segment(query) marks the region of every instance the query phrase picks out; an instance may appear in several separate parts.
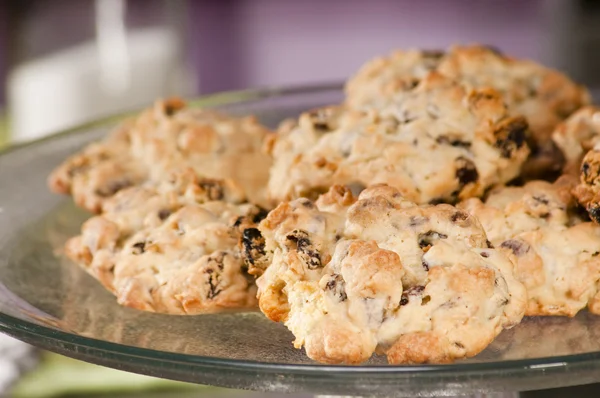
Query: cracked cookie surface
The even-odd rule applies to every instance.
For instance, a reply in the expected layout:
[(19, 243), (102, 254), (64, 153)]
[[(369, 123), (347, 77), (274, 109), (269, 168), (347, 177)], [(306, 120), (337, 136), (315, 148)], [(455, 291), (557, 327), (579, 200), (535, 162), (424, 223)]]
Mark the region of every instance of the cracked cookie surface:
[(521, 187), (505, 187), (491, 193), (485, 203), (475, 197), (458, 205), (479, 219), (492, 244), (511, 258), (516, 265), (516, 277), (526, 286), (529, 297), (526, 315), (558, 315), (573, 316), (587, 306), (591, 312), (596, 313), (600, 310), (600, 256), (600, 227), (589, 221), (577, 209), (577, 202), (570, 191), (576, 182), (571, 176), (564, 176), (553, 184), (543, 181), (532, 181)]
[(513, 265), (506, 256), (491, 247), (478, 221), (467, 213), (450, 205), (418, 206), (404, 198), (398, 190), (385, 185), (377, 185), (363, 191), (356, 202), (348, 189), (336, 186), (315, 202), (304, 198), (282, 203), (258, 225), (264, 240), (264, 252), (271, 263), (257, 280), (259, 303), (262, 312), (272, 320), (285, 323), (294, 335), (296, 348), (304, 347), (309, 357), (320, 362), (357, 364), (368, 360), (374, 352), (385, 353), (390, 363), (442, 363), (475, 355), (485, 348), (502, 330), (518, 323), (523, 315), (526, 300), (524, 288), (513, 276)]
[(509, 116), (499, 94), (491, 89), (466, 91), (464, 87), (437, 73), (432, 73), (425, 76), (413, 90), (401, 93), (402, 97), (393, 105), (376, 111), (358, 111), (340, 107), (321, 108), (301, 115), (297, 124), (284, 127), (271, 150), (274, 160), (268, 187), (269, 196), (277, 202), (303, 196), (314, 197), (336, 184), (362, 187), (378, 183), (387, 183), (400, 189), (405, 197), (417, 203), (455, 202), (460, 199), (482, 195), (489, 187), (507, 182), (516, 177), (529, 152), (525, 142), (528, 126), (524, 118)]
[(226, 116), (212, 110), (188, 108), (180, 99), (157, 101), (153, 107), (144, 111), (134, 118), (125, 122), (102, 141), (90, 144), (80, 152), (72, 156), (54, 170), (49, 178), (49, 186), (54, 192), (72, 195), (77, 205), (95, 213), (100, 213), (104, 203), (122, 189), (143, 184), (157, 184), (164, 180), (170, 170), (191, 167), (198, 173), (206, 177), (231, 180), (244, 189), (245, 193), (253, 202), (264, 204), (264, 187), (268, 178), (270, 158), (263, 153), (263, 143), (271, 133), (252, 116), (239, 118)]
[(584, 87), (575, 83), (562, 73), (530, 61), (508, 57), (489, 47), (474, 45), (472, 46), (455, 46), (446, 51), (426, 51), (418, 50), (394, 51), (389, 56), (377, 58), (368, 62), (349, 80), (346, 86), (347, 104), (354, 109), (382, 109), (397, 101), (403, 92), (412, 90), (428, 72), (435, 71), (458, 81), (468, 87), (474, 88), (489, 87), (499, 91), (512, 114), (526, 116), (532, 131), (532, 136), (529, 142), (533, 150), (532, 156), (525, 166), (525, 174), (542, 176), (546, 171), (558, 172), (562, 158), (550, 139), (553, 129), (576, 110), (590, 102), (590, 95)]
[(227, 309), (252, 307), (256, 305), (256, 288), (253, 277), (249, 275), (238, 248), (242, 230), (256, 224), (267, 212), (252, 204), (234, 204), (244, 199), (235, 190), (234, 183), (197, 177), (192, 170), (175, 173), (156, 188), (134, 187), (121, 190), (105, 203), (105, 212), (86, 221), (82, 227), (81, 234), (69, 240), (65, 247), (66, 255), (98, 280), (117, 297), (118, 304), (142, 310), (173, 314), (192, 314), (213, 312)]

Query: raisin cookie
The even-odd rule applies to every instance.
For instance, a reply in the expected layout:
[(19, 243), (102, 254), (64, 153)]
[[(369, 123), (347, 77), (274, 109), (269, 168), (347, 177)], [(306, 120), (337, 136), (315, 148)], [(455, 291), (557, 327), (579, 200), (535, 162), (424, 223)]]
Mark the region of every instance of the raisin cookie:
[(600, 109), (593, 106), (586, 106), (576, 112), (558, 126), (553, 133), (552, 138), (564, 155), (566, 162), (564, 168), (565, 174), (577, 175), (579, 171), (584, 155), (600, 142)]
[(346, 85), (347, 103), (350, 107), (360, 109), (385, 108), (404, 92), (412, 90), (425, 75), (427, 71), (436, 71), (472, 88), (489, 87), (498, 90), (509, 107), (512, 114), (525, 116), (530, 124), (533, 135), (529, 143), (533, 150), (532, 157), (526, 166), (526, 174), (539, 174), (547, 170), (559, 171), (561, 155), (553, 145), (550, 136), (555, 126), (579, 108), (590, 102), (590, 95), (584, 87), (575, 83), (563, 74), (530, 61), (511, 58), (492, 48), (474, 45), (451, 47), (448, 52), (416, 51), (395, 51), (387, 57), (381, 57), (366, 63)]
[(575, 198), (570, 194), (575, 181), (570, 177), (562, 177), (553, 184), (543, 181), (532, 181), (521, 187), (506, 187), (493, 192), (484, 203), (480, 199), (472, 198), (458, 205), (480, 220), (487, 235), (493, 245), (507, 254), (516, 265), (516, 277), (525, 285), (529, 296), (526, 315), (556, 315), (573, 316), (587, 305), (591, 312), (596, 313), (600, 310), (600, 256), (600, 227), (589, 221), (577, 210)]
[(529, 127), (523, 117), (510, 117), (499, 94), (491, 89), (467, 91), (463, 86), (437, 73), (430, 73), (423, 78), (413, 90), (400, 93), (395, 104), (383, 109), (364, 111), (351, 110), (341, 106), (318, 109), (301, 115), (297, 124), (288, 125), (280, 130), (280, 134), (270, 151), (274, 159), (268, 186), (269, 197), (277, 202), (304, 196), (313, 198), (333, 185), (367, 186), (378, 183), (390, 184), (401, 190), (403, 196), (416, 203), (455, 202), (460, 199), (482, 195), (489, 187), (508, 182), (517, 176), (529, 152), (525, 139)]
[(489, 246), (484, 232), (477, 220), (469, 214), (450, 205), (418, 206), (404, 198), (397, 189), (384, 185), (378, 185), (365, 189), (355, 202), (348, 189), (336, 186), (315, 202), (304, 198), (282, 203), (259, 224), (263, 247), (259, 251), (269, 258), (270, 264), (257, 280), (259, 303), (262, 312), (272, 320), (285, 323), (295, 336), (295, 348), (304, 347), (308, 356), (318, 362), (357, 364), (368, 360), (375, 352), (385, 354), (390, 363), (439, 363), (472, 356), (480, 352), (503, 330), (520, 322), (525, 308), (525, 289), (513, 276), (513, 265), (507, 257)]
[(232, 180), (243, 188), (251, 201), (264, 204), (264, 187), (267, 183), (270, 160), (262, 151), (264, 141), (271, 133), (253, 117), (235, 118), (223, 115), (211, 110), (187, 108), (182, 100), (172, 99), (158, 102), (135, 118), (126, 122), (103, 141), (91, 144), (59, 166), (49, 177), (49, 186), (54, 192), (73, 195), (75, 202), (80, 206), (97, 213), (101, 212), (104, 202), (121, 189), (146, 183), (158, 183), (166, 178), (165, 172), (175, 168), (190, 167), (206, 177)]
[(586, 210), (591, 219), (598, 224), (600, 224), (600, 143), (586, 153), (581, 163), (580, 172), (580, 183), (573, 189), (573, 193), (579, 202)]
[(196, 177), (190, 170), (172, 174), (170, 178), (154, 188), (140, 186), (123, 189), (105, 202), (103, 215), (93, 217), (84, 223), (80, 235), (66, 242), (65, 252), (70, 259), (79, 264), (115, 295), (120, 304), (142, 310), (174, 314), (191, 314), (211, 312), (231, 308), (256, 306), (256, 288), (238, 249), (242, 229), (249, 228), (266, 215), (265, 211), (252, 204), (233, 204), (243, 200), (229, 182)]

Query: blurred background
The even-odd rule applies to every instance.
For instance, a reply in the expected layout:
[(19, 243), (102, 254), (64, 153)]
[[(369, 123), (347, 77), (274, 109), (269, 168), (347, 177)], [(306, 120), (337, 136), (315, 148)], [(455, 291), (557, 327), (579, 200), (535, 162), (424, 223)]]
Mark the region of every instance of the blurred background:
[[(268, 85), (300, 84), (344, 80), (368, 59), (396, 48), (420, 47), (443, 48), (455, 43), (482, 43), (492, 45), (510, 54), (535, 60), (562, 70), (593, 89), (600, 86), (600, 0), (429, 0), (420, 2), (408, 0), (24, 0), (0, 0), (0, 145), (37, 138), (100, 117), (147, 105), (158, 97), (176, 94), (189, 96)], [(0, 346), (0, 375), (8, 375), (0, 384), (3, 389), (11, 383), (14, 395), (24, 397), (75, 396), (156, 391), (176, 391), (183, 396), (241, 396), (245, 394), (160, 381), (85, 365), (23, 346), (16, 348), (4, 339)], [(16, 363), (16, 359), (28, 355), (35, 360)]]

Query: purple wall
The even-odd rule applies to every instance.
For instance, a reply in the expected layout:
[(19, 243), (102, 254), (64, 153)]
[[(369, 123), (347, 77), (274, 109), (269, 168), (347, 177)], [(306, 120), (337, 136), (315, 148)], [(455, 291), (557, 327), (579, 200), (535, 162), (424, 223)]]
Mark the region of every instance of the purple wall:
[(263, 0), (228, 0), (224, 1), (191, 1), (191, 35), (190, 44), (194, 62), (198, 67), (201, 93), (261, 85), (299, 83), (339, 79), (348, 76), (367, 59), (397, 47), (445, 47), (453, 43), (481, 42), (494, 45), (513, 54), (541, 60), (548, 59), (547, 49), (552, 38), (547, 32), (549, 23), (544, 6), (553, 2), (537, 0), (495, 2), (471, 0), (454, 1), (434, 0), (423, 2), (407, 0), (356, 0), (334, 1), (313, 0), (293, 1)]

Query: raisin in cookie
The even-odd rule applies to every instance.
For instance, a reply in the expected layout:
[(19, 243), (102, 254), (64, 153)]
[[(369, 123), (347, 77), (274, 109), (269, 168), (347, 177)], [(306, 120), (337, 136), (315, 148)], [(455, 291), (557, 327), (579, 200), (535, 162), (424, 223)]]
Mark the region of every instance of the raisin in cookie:
[(251, 201), (264, 204), (264, 187), (268, 178), (270, 159), (262, 153), (263, 142), (270, 133), (267, 129), (258, 123), (254, 117), (234, 118), (209, 110), (187, 108), (181, 100), (172, 99), (158, 102), (151, 108), (143, 112), (134, 119), (126, 122), (104, 140), (90, 145), (77, 154), (68, 159), (50, 175), (49, 184), (52, 190), (59, 193), (71, 194), (78, 205), (96, 213), (101, 212), (104, 202), (121, 189), (146, 183), (157, 183), (166, 178), (165, 172), (174, 168), (191, 167), (204, 176), (212, 178), (230, 179), (242, 187)]
[(479, 219), (493, 245), (506, 253), (516, 263), (516, 277), (526, 286), (529, 298), (526, 315), (558, 315), (573, 316), (587, 305), (594, 314), (599, 310), (600, 266), (600, 227), (588, 221), (577, 211), (576, 202), (570, 191), (575, 183), (571, 177), (562, 177), (553, 184), (543, 181), (532, 181), (521, 187), (506, 187), (493, 192), (484, 203), (478, 199), (470, 199), (458, 205)]
[(506, 256), (489, 247), (484, 231), (474, 217), (450, 205), (418, 206), (404, 198), (398, 190), (384, 185), (377, 185), (363, 191), (355, 202), (347, 188), (335, 187), (316, 202), (303, 198), (281, 204), (259, 224), (264, 254), (271, 263), (257, 280), (259, 303), (262, 312), (272, 320), (284, 323), (294, 334), (296, 348), (304, 346), (309, 357), (320, 362), (357, 364), (366, 361), (376, 352), (386, 354), (390, 363), (448, 362), (475, 355), (485, 348), (502, 330), (518, 323), (523, 315), (526, 299), (524, 287), (513, 278), (513, 265)]
[(586, 210), (592, 220), (600, 225), (600, 143), (586, 153), (581, 163), (580, 172), (580, 183), (573, 189), (573, 193), (579, 202)]
[(142, 310), (174, 314), (191, 314), (209, 312), (230, 308), (256, 306), (256, 288), (238, 249), (242, 229), (249, 228), (267, 213), (255, 205), (232, 203), (242, 200), (228, 182), (196, 177), (190, 170), (174, 174), (168, 179), (154, 188), (140, 186), (123, 189), (105, 203), (105, 213), (85, 221), (80, 235), (69, 240), (66, 245), (66, 255), (85, 269), (115, 295), (120, 304)]
[(335, 184), (365, 186), (377, 183), (387, 183), (399, 189), (405, 197), (417, 203), (440, 202), (454, 202), (460, 199), (482, 195), (489, 187), (507, 182), (516, 177), (529, 152), (525, 139), (528, 127), (524, 117), (509, 117), (499, 94), (491, 89), (466, 91), (464, 87), (437, 73), (430, 73), (423, 78), (413, 90), (400, 93), (395, 104), (379, 110), (358, 111), (340, 107), (323, 108), (302, 114), (297, 125), (285, 125), (271, 150), (274, 160), (268, 187), (270, 197), (277, 202), (303, 196), (314, 197)]
[(381, 57), (367, 63), (348, 82), (346, 88), (348, 106), (359, 109), (384, 108), (395, 101), (402, 92), (412, 90), (428, 71), (436, 71), (473, 88), (490, 87), (499, 91), (509, 107), (511, 113), (525, 116), (530, 124), (533, 135), (530, 145), (533, 150), (532, 157), (526, 166), (528, 174), (540, 174), (546, 170), (558, 171), (561, 159), (560, 152), (553, 146), (550, 136), (555, 126), (579, 108), (590, 102), (590, 96), (585, 88), (575, 83), (563, 74), (530, 61), (510, 58), (489, 47), (476, 46), (457, 46), (450, 48), (448, 52), (415, 51), (395, 51), (387, 57)]

